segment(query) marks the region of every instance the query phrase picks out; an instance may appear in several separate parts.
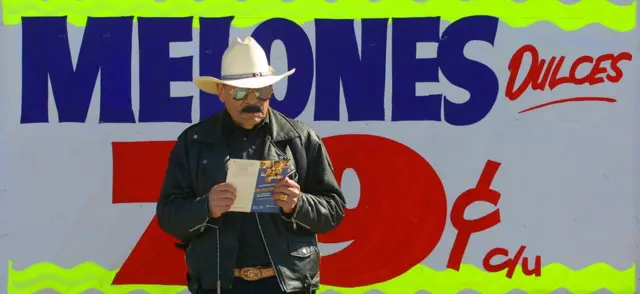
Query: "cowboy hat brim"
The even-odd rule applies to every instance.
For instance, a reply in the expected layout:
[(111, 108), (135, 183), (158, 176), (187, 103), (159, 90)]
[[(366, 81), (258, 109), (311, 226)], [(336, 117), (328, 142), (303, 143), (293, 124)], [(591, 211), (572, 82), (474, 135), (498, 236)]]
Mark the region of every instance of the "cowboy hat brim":
[(200, 89), (205, 92), (212, 94), (218, 94), (217, 87), (218, 84), (222, 84), (240, 88), (251, 88), (253, 89), (260, 88), (272, 85), (295, 72), (295, 68), (281, 75), (277, 75), (254, 77), (241, 79), (231, 80), (223, 80), (216, 78), (208, 76), (197, 77), (194, 81), (194, 84)]

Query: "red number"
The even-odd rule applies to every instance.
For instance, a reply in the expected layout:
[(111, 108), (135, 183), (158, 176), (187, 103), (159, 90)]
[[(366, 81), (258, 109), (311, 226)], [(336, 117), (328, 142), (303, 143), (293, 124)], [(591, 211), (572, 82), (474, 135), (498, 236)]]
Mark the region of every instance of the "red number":
[[(375, 284), (399, 276), (426, 258), (437, 245), (444, 230), (447, 208), (444, 188), (437, 174), (425, 159), (410, 148), (392, 140), (370, 135), (341, 135), (323, 139), (334, 164), (336, 177), (340, 179), (347, 168), (353, 168), (359, 177), (361, 197), (357, 208), (347, 210), (343, 223), (335, 230), (328, 234), (320, 236), (320, 241), (326, 243), (354, 241), (342, 251), (322, 258), (322, 284), (335, 286), (352, 287)], [(114, 176), (113, 203), (144, 203), (157, 201), (169, 154), (174, 142), (134, 142), (130, 143), (113, 143)], [(154, 218), (114, 279), (114, 284), (149, 284), (184, 285), (186, 269), (183, 253), (174, 247), (175, 240), (160, 230)]]
[(352, 167), (358, 176), (360, 184), (360, 198), (357, 208), (346, 210), (346, 217), (338, 228), (327, 234), (320, 236), (319, 240), (324, 243), (332, 243), (352, 241), (350, 245), (339, 252), (322, 258), (322, 284), (343, 287), (353, 287), (376, 284), (399, 276), (425, 259), (437, 245), (444, 231), (447, 209), (444, 187), (435, 171), (422, 156), (403, 144), (385, 138), (369, 135), (341, 135), (323, 139), (334, 165), (336, 178), (341, 179), (343, 172)]
[[(168, 163), (168, 157), (175, 142), (157, 142), (116, 142), (112, 143), (113, 155), (113, 203), (149, 203), (156, 202), (160, 194), (161, 186)], [(163, 232), (158, 225), (155, 215), (151, 222), (114, 278), (113, 285), (145, 284), (186, 285), (186, 267), (183, 254), (174, 245), (177, 241), (171, 236)]]

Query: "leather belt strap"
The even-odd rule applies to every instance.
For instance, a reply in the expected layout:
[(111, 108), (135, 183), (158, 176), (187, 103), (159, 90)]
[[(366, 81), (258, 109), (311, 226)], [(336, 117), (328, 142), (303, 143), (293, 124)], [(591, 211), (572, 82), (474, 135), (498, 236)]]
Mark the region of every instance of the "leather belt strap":
[(234, 276), (239, 277), (247, 281), (254, 281), (275, 276), (276, 274), (274, 267), (246, 267), (239, 269), (234, 269)]

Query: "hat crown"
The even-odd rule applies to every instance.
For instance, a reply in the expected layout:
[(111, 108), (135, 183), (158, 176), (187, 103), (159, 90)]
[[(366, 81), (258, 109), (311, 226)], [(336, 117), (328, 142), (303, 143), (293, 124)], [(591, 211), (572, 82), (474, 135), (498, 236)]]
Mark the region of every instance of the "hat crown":
[(224, 53), (222, 59), (221, 73), (223, 76), (228, 75), (238, 75), (270, 72), (270, 68), (266, 54), (263, 48), (258, 44), (256, 40), (251, 37), (247, 37), (243, 40), (236, 38)]

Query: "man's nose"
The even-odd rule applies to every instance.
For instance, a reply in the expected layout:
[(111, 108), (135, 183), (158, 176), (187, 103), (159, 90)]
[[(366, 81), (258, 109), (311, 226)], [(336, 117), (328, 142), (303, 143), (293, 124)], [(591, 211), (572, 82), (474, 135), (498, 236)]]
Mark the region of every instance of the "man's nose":
[(250, 90), (247, 94), (245, 100), (251, 104), (258, 104), (256, 103), (261, 101), (258, 99), (257, 98), (254, 90)]

